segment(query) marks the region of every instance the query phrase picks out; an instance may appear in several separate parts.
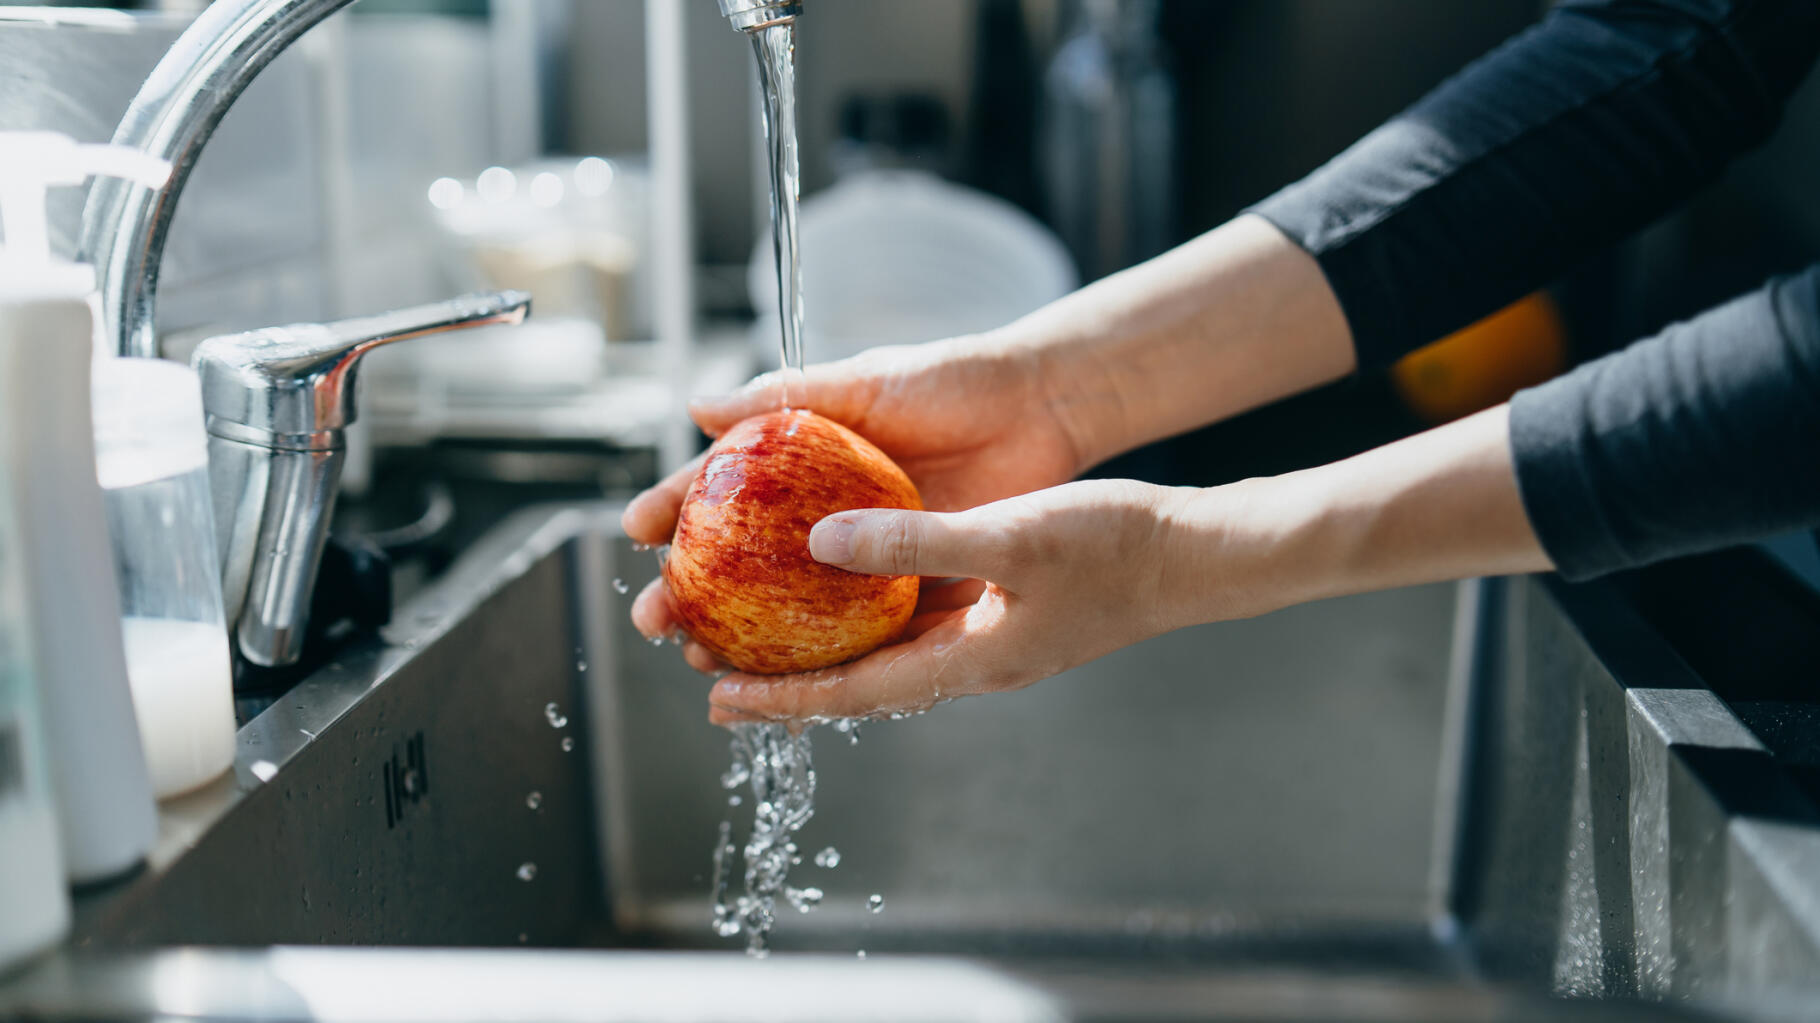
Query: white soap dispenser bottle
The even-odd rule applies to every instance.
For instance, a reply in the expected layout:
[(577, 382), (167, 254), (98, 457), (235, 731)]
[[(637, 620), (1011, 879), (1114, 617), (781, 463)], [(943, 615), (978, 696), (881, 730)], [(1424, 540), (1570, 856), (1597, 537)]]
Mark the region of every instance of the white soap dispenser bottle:
[(70, 881), (84, 883), (116, 876), (140, 864), (156, 837), (156, 811), (127, 678), (118, 591), (102, 494), (97, 478), (91, 408), (91, 364), (95, 347), (95, 278), (91, 267), (55, 258), (50, 253), (44, 203), (46, 187), (79, 185), (93, 175), (117, 176), (155, 188), (168, 178), (169, 164), (136, 150), (104, 145), (81, 145), (60, 134), (0, 132), (0, 226), (5, 230), (0, 260), (0, 453), (13, 484), (29, 624), (65, 865)]
[(0, 465), (0, 973), (60, 940), (69, 926), (69, 906), (58, 842), (58, 829), (44, 763), (45, 751), (31, 661), (26, 647), (22, 560), (14, 521), (15, 495), (10, 493), (4, 465)]

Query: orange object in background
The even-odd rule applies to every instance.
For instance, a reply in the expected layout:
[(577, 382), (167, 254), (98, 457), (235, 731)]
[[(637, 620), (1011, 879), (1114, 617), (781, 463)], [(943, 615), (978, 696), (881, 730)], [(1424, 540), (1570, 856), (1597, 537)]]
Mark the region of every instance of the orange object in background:
[(1567, 366), (1567, 349), (1564, 323), (1555, 302), (1544, 292), (1536, 292), (1455, 333), (1407, 354), (1391, 367), (1391, 378), (1402, 400), (1416, 415), (1433, 424), (1450, 421), (1505, 401), (1517, 391), (1554, 377)]

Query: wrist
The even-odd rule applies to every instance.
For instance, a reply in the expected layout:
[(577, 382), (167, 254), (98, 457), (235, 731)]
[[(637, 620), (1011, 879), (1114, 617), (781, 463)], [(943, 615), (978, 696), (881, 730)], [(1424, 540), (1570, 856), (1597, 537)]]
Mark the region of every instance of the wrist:
[(1341, 461), (1268, 480), (1269, 506), (1264, 513), (1280, 522), (1277, 588), (1284, 604), (1460, 578), (1545, 571), (1552, 567), (1529, 524), (1517, 489), (1508, 440), (1507, 406), (1500, 406)]
[(1159, 515), (1160, 546), (1159, 601), (1169, 628), (1251, 617), (1317, 597), (1314, 585), (1322, 577), (1310, 552), (1317, 518), (1306, 492), (1312, 489), (1301, 473), (1249, 479), (1213, 488), (1168, 488)]

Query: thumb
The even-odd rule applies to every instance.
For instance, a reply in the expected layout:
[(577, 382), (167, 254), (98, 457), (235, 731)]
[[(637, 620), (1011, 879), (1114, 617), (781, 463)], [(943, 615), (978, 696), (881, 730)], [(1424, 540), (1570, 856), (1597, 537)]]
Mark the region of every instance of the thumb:
[(845, 511), (825, 517), (814, 526), (809, 537), (809, 553), (818, 561), (854, 572), (879, 575), (979, 578), (998, 582), (1009, 568), (1004, 533), (983, 518), (965, 513), (948, 514), (886, 509)]

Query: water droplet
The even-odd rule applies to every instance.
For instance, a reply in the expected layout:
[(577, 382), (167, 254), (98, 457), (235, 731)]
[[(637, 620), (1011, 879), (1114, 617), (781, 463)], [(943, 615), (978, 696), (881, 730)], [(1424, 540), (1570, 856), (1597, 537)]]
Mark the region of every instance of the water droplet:
[(665, 641), (662, 635), (650, 637), (650, 644), (655, 647), (659, 647), (663, 646)]
[(743, 801), (742, 797), (736, 793), (728, 796), (727, 802), (729, 806), (736, 807), (742, 805)]
[(829, 869), (837, 867), (841, 860), (841, 855), (835, 847), (829, 846), (818, 852), (813, 859), (818, 867)]
[(563, 752), (569, 752), (573, 751), (576, 742), (572, 736), (566, 736), (561, 741), (560, 746)]
[(641, 543), (633, 543), (630, 548), (635, 552), (647, 552), (653, 549), (653, 545)]
[(527, 807), (531, 810), (535, 811), (541, 806), (543, 799), (541, 792), (535, 790), (528, 793), (525, 800)]
[(526, 882), (532, 881), (536, 876), (538, 868), (535, 863), (527, 861), (519, 866), (516, 871), (516, 877), (520, 880)]
[(750, 769), (745, 763), (735, 762), (721, 777), (721, 784), (724, 789), (734, 789), (748, 781), (750, 777)]
[(545, 705), (544, 712), (546, 719), (552, 728), (560, 729), (567, 726), (569, 720), (562, 712), (556, 702), (552, 701)]
[(863, 960), (867, 958), (867, 953), (865, 949), (861, 949), (856, 951), (856, 959)]
[(421, 780), (419, 772), (413, 768), (408, 768), (404, 771), (401, 781), (402, 789), (406, 795), (414, 796), (418, 794), (421, 786)]
[(884, 905), (884, 898), (881, 894), (875, 893), (868, 896), (866, 904), (868, 911), (874, 914), (882, 912)]
[(519, 944), (524, 944), (528, 943), (528, 934), (524, 932), (520, 932), (517, 936), (517, 940)]
[(262, 782), (269, 782), (278, 772), (278, 765), (268, 760), (257, 760), (251, 764), (249, 769), (255, 778)]
[(630, 587), (623, 579), (615, 577), (612, 581), (612, 585), (615, 591), (622, 595), (629, 593)]
[(823, 891), (815, 887), (796, 888), (792, 887), (785, 887), (785, 896), (800, 913), (806, 914), (818, 908), (824, 897)]
[(578, 660), (576, 664), (576, 670), (579, 672), (585, 672), (587, 669), (587, 662), (584, 660)]

